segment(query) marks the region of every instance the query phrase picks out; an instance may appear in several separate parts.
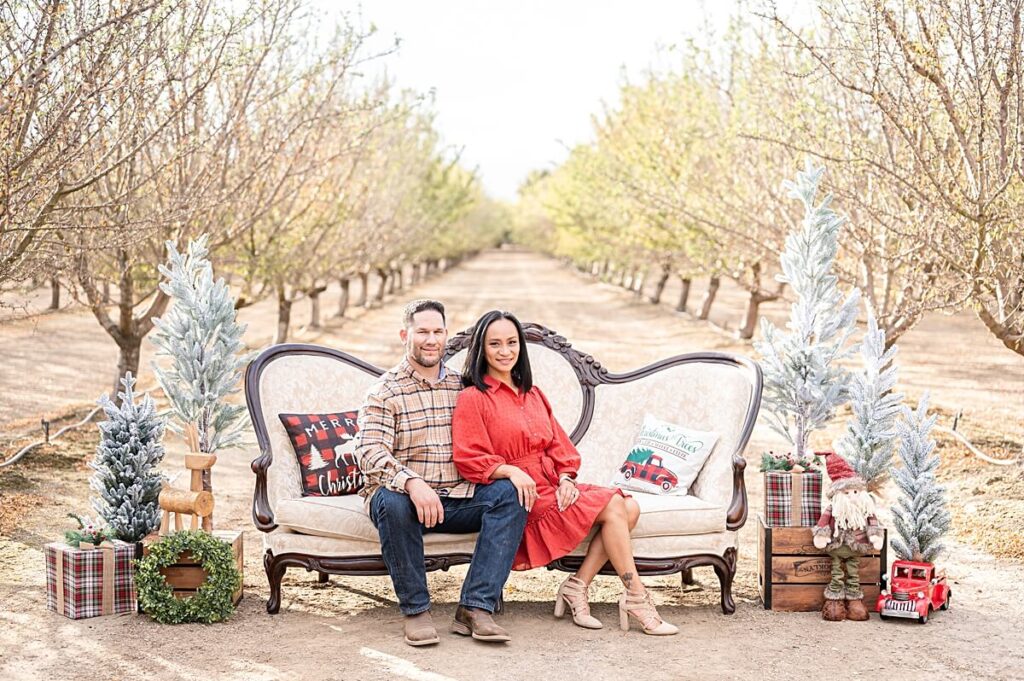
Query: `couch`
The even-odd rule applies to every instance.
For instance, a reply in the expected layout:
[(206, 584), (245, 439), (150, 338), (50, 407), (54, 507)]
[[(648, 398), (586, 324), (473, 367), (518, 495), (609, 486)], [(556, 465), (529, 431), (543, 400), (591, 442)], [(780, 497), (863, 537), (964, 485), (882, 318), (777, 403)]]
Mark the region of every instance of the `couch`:
[[(759, 365), (743, 356), (713, 352), (681, 354), (626, 373), (612, 373), (595, 358), (572, 347), (564, 337), (538, 324), (525, 324), (535, 382), (548, 396), (555, 414), (578, 447), (582, 458), (579, 480), (606, 485), (622, 463), (646, 413), (697, 430), (715, 430), (721, 436), (686, 497), (631, 493), (640, 503), (641, 515), (631, 539), (640, 575), (682, 574), (686, 582), (693, 567), (712, 566), (720, 581), (722, 611), (729, 615), (735, 608), (731, 588), (737, 565), (738, 532), (748, 515), (743, 453), (759, 411), (762, 383)], [(266, 611), (276, 613), (280, 608), (282, 579), (288, 567), (317, 571), (322, 582), (330, 575), (384, 575), (388, 573), (381, 557), (377, 531), (364, 511), (361, 496), (302, 497), (297, 459), (277, 413), (311, 413), (358, 409), (366, 392), (383, 370), (342, 351), (308, 344), (279, 344), (265, 350), (249, 364), (245, 377), (245, 396), (261, 454), (251, 463), (256, 479), (252, 513), (255, 526), (263, 533), (264, 564), (271, 592)], [(426, 569), (445, 569), (470, 560), (477, 535), (425, 534)], [(450, 338), (445, 358), (450, 367), (460, 368), (470, 336), (464, 331)], [(586, 550), (586, 541), (571, 554), (548, 565), (549, 569), (574, 571)]]

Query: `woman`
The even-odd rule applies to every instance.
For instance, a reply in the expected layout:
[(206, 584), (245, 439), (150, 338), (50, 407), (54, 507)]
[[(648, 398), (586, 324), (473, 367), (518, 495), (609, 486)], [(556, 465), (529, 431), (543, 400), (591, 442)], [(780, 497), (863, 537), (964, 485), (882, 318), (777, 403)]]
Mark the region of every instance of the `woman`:
[(543, 566), (571, 552), (597, 524), (599, 528), (578, 571), (563, 582), (556, 593), (555, 616), (562, 617), (567, 604), (577, 625), (595, 630), (603, 625), (589, 613), (588, 586), (601, 567), (610, 560), (626, 589), (619, 601), (620, 625), (624, 631), (629, 629), (629, 617), (635, 618), (648, 635), (674, 635), (678, 629), (660, 618), (650, 597), (638, 577), (629, 536), (639, 517), (638, 503), (618, 490), (575, 482), (581, 457), (553, 415), (546, 397), (533, 383), (524, 334), (520, 322), (508, 312), (490, 311), (475, 324), (463, 373), (464, 390), (459, 395), (453, 418), (454, 460), (463, 478), (482, 485), (506, 477), (512, 482), (530, 516), (512, 569), (522, 570)]

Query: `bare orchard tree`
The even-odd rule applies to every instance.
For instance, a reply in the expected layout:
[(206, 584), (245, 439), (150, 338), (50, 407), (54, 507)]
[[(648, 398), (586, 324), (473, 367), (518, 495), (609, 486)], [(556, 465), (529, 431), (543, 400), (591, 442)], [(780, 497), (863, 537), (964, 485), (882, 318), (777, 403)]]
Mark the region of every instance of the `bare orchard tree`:
[[(146, 126), (144, 120), (118, 107), (134, 104), (115, 95), (122, 88), (134, 88), (139, 59), (125, 59), (126, 55), (143, 55), (152, 62), (158, 57), (146, 48), (156, 33), (166, 26), (174, 3), (168, 0), (127, 0), (123, 2), (2, 0), (0, 4), (0, 144), (0, 285), (35, 275), (41, 268), (53, 273), (64, 260), (64, 243), (56, 235), (85, 227), (75, 216), (76, 207), (89, 201), (81, 195), (115, 170), (126, 166), (159, 131), (161, 126)], [(103, 144), (104, 152), (97, 154), (97, 144)]]
[(931, 247), (957, 275), (965, 296), (970, 296), (975, 311), (992, 334), (1008, 348), (1024, 356), (1024, 240), (1019, 229), (1024, 217), (1024, 68), (1024, 4), (1019, 0), (922, 0), (913, 3), (863, 0), (846, 3), (820, 3), (824, 30), (819, 37), (788, 25), (776, 15), (772, 17), (815, 61), (831, 80), (878, 111), (887, 132), (886, 142), (899, 150), (894, 154), (883, 148), (858, 160), (873, 167), (876, 175), (905, 193), (909, 206), (921, 205), (937, 230)]

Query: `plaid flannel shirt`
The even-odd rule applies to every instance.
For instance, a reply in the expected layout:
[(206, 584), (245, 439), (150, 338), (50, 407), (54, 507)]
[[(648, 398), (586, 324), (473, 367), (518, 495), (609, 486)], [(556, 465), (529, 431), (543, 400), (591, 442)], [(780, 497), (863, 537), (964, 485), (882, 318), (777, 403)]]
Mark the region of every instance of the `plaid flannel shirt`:
[(457, 397), (462, 388), (461, 378), (442, 364), (440, 379), (433, 384), (416, 371), (405, 358), (399, 365), (382, 375), (381, 380), (370, 388), (359, 414), (356, 451), (366, 483), (360, 492), (367, 506), (374, 493), (382, 487), (405, 494), (405, 486), (410, 478), (421, 478), (443, 497), (466, 498), (473, 496), (475, 486), (461, 477), (453, 461), (451, 423)]

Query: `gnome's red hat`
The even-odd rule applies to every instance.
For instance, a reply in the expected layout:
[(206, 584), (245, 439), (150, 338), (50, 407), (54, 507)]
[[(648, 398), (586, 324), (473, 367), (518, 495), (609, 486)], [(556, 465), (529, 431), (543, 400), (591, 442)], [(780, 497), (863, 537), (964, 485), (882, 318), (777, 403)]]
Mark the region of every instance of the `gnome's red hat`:
[(835, 492), (849, 490), (866, 490), (865, 481), (854, 470), (846, 460), (834, 452), (829, 452), (826, 457), (826, 466), (828, 475), (832, 483), (828, 495), (830, 499)]

